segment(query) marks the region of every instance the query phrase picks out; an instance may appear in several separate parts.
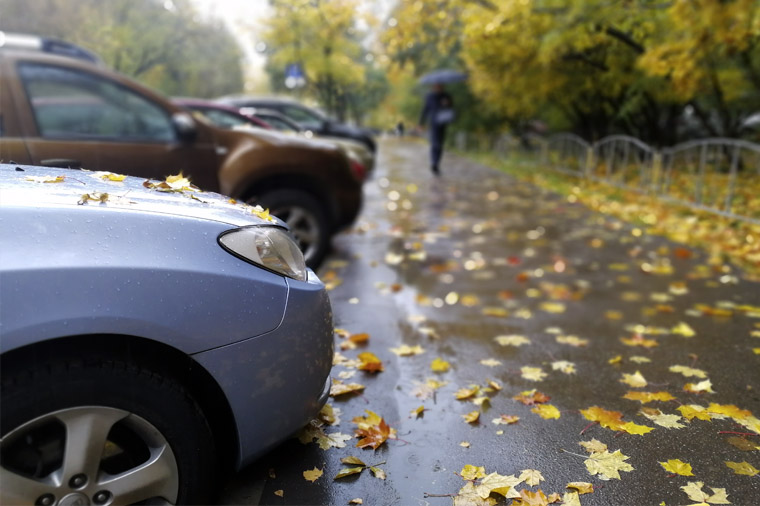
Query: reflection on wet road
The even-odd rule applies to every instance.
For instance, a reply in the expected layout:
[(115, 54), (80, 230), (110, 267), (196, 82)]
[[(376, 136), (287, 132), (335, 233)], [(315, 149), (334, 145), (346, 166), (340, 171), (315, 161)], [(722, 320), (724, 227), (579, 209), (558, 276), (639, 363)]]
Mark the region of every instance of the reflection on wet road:
[[(659, 238), (469, 161), (446, 154), (440, 179), (428, 173), (424, 144), (393, 139), (382, 142), (376, 175), (365, 186), (366, 204), (355, 229), (336, 238), (334, 252), (319, 274), (331, 288), (339, 354), (332, 378), (366, 387), (361, 394), (344, 394), (330, 400), (340, 419), (313, 429), (314, 443), (287, 442), (236, 477), (223, 495), (222, 502), (257, 504), (346, 504), (359, 497), (365, 504), (448, 505), (467, 483), (459, 474), (467, 464), (520, 481), (491, 498), (519, 495), (535, 504), (558, 497), (584, 504), (686, 504), (719, 498), (723, 488), (732, 504), (750, 504), (760, 496), (760, 477), (737, 473), (727, 462), (744, 471), (760, 468), (760, 395), (760, 285), (747, 282), (728, 266), (707, 265), (706, 256)], [(357, 439), (343, 440), (358, 427), (352, 420), (368, 410), (381, 416), (398, 434), (375, 450), (355, 448)], [(335, 480), (350, 455), (385, 472), (384, 480), (367, 470)], [(383, 362), (384, 371), (374, 373), (357, 370), (361, 352), (371, 352)], [(691, 465), (693, 476), (679, 475), (660, 464), (675, 459)], [(568, 482), (591, 482), (597, 490), (576, 497)], [(616, 467), (619, 481), (609, 467), (593, 468), (586, 462), (595, 459)], [(324, 473), (312, 483), (302, 472), (316, 468)], [(608, 447), (589, 450), (578, 444), (594, 440)], [(370, 334), (367, 342), (352, 343), (347, 335)], [(697, 486), (688, 482), (704, 482), (704, 497), (698, 499)], [(603, 460), (618, 450), (628, 459)], [(418, 353), (398, 356), (402, 344)], [(333, 435), (332, 442), (320, 441), (318, 435)]]

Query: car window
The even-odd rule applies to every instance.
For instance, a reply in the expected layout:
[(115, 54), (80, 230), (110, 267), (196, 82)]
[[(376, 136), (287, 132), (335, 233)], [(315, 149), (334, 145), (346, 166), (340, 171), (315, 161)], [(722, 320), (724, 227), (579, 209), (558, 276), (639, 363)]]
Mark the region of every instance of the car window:
[(283, 110), (285, 115), (293, 119), (305, 128), (309, 129), (318, 130), (322, 128), (324, 120), (321, 116), (314, 112), (304, 108), (292, 106), (284, 106)]
[(201, 107), (195, 108), (190, 107), (199, 112), (213, 124), (221, 128), (230, 129), (243, 126), (254, 126), (252, 122), (246, 119), (229, 112), (215, 109)]
[(288, 132), (296, 132), (297, 130), (293, 126), (279, 118), (278, 117), (262, 115), (261, 119), (265, 121), (278, 130)]
[(139, 95), (111, 81), (85, 72), (54, 66), (32, 63), (20, 63), (19, 74), (23, 83), (36, 120), (40, 136), (46, 138), (86, 138), (105, 139), (129, 142), (139, 141), (158, 142), (170, 142), (176, 140), (176, 134), (169, 115), (161, 108)]

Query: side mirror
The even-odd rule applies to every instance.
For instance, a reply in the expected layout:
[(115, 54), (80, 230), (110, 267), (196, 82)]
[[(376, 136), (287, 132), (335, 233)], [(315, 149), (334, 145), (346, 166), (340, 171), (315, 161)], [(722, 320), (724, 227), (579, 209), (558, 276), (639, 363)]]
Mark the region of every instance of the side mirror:
[(179, 139), (185, 143), (192, 143), (195, 139), (197, 135), (197, 129), (195, 121), (189, 113), (180, 112), (174, 114), (172, 117), (172, 122)]

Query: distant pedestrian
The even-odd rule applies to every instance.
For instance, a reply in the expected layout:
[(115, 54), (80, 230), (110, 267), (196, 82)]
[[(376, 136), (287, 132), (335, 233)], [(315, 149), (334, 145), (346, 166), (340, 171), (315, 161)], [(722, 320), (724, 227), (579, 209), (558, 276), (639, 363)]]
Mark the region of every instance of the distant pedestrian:
[(431, 169), (434, 175), (440, 175), (440, 162), (443, 152), (447, 125), (453, 121), (454, 117), (453, 101), (451, 96), (446, 92), (441, 84), (433, 84), (431, 91), (427, 94), (419, 123), (420, 127), (424, 127), (426, 123), (429, 123), (429, 136), (431, 159)]
[(402, 137), (404, 136), (405, 130), (405, 126), (403, 121), (399, 121), (396, 127), (396, 132), (397, 136)]

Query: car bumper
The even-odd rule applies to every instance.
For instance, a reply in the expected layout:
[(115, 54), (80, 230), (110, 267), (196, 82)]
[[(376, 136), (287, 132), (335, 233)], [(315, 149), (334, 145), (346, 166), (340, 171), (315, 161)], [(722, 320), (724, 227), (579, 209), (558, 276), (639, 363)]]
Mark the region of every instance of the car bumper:
[(329, 374), (332, 366), (333, 348), (333, 324), (330, 303), (323, 285), (311, 271), (308, 283), (289, 280), (288, 302), (282, 324), (276, 329), (266, 334), (227, 346), (195, 355), (194, 359), (204, 367), (216, 380), (226, 396), (236, 422), (239, 445), (237, 467), (243, 467), (305, 425), (323, 406), (329, 394)]

